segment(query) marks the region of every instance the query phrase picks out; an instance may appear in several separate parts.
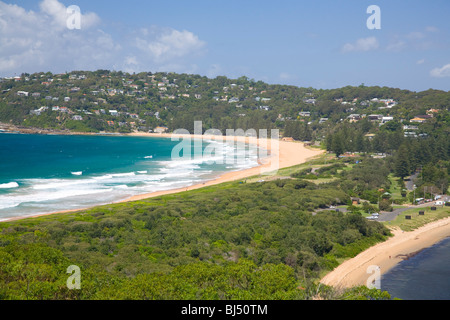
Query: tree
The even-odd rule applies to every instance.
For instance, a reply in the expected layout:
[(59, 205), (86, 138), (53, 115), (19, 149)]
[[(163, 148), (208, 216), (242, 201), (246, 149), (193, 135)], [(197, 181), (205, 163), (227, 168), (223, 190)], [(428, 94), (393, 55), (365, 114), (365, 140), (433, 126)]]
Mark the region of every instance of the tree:
[(364, 139), (363, 133), (360, 131), (359, 130), (356, 134), (355, 141), (354, 140), (355, 151), (360, 152), (366, 152), (366, 145)]
[(331, 148), (332, 150), (336, 155), (337, 158), (345, 152), (344, 142), (344, 138), (340, 133), (335, 134), (335, 135), (332, 140), (332, 144)]
[(387, 199), (382, 199), (379, 203), (379, 210), (382, 211), (392, 211), (393, 209), (391, 205), (391, 202)]
[(409, 155), (408, 151), (405, 145), (401, 145), (396, 155), (395, 160), (394, 166), (396, 176), (400, 177), (402, 179), (410, 175), (410, 165), (408, 157)]

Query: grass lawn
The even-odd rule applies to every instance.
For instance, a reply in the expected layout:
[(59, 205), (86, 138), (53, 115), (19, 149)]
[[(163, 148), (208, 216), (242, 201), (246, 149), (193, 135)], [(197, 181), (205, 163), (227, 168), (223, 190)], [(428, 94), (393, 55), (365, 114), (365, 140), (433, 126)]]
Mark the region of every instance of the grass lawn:
[[(391, 227), (389, 226), (398, 227), (404, 231), (411, 231), (431, 222), (450, 216), (450, 207), (437, 207), (437, 211), (432, 211), (430, 207), (425, 207), (421, 208), (415, 208), (405, 211), (398, 215), (396, 219), (392, 221), (384, 222), (386, 226)], [(407, 220), (404, 216), (409, 215), (411, 216), (411, 220)], [(419, 211), (423, 211), (426, 213), (423, 215), (419, 215)]]
[(398, 182), (400, 179), (396, 177), (392, 174), (391, 173), (388, 177), (391, 183), (390, 191), (392, 199), (395, 200), (406, 200), (407, 198), (402, 197), (401, 192), (403, 188), (400, 186)]

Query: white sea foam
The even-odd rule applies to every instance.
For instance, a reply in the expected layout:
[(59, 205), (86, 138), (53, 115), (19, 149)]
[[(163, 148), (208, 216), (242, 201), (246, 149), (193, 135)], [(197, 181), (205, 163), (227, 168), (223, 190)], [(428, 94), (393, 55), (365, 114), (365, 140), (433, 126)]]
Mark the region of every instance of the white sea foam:
[(71, 179), (73, 180), (65, 179), (31, 179), (27, 180), (24, 180), (29, 184), (31, 184), (33, 189), (38, 190), (57, 189), (66, 188), (71, 186), (80, 185), (84, 185), (92, 183), (92, 179)]
[(114, 189), (110, 188), (104, 188), (102, 189), (64, 189), (56, 191), (50, 192), (42, 192), (22, 193), (3, 195), (0, 196), (0, 209), (3, 209), (16, 207), (22, 204), (39, 203), (50, 201), (60, 200), (77, 196), (81, 196), (88, 195), (111, 192)]
[(76, 176), (80, 176), (84, 173), (81, 171), (77, 171), (79, 172), (71, 172), (71, 174)]
[(114, 178), (115, 177), (122, 177), (135, 176), (135, 173), (134, 172), (131, 172), (127, 173), (122, 173), (112, 174), (110, 175)]
[[(11, 188), (8, 194), (0, 195), (0, 210), (9, 214), (13, 212), (39, 210), (50, 212), (56, 210), (75, 207), (81, 208), (87, 206), (105, 203), (128, 197), (133, 195), (182, 188), (213, 178), (214, 172), (239, 170), (257, 166), (257, 154), (251, 150), (223, 142), (209, 141), (210, 145), (218, 148), (209, 150), (204, 156), (197, 159), (194, 155), (190, 158), (177, 160), (159, 161), (152, 160), (148, 169), (141, 167), (139, 171), (120, 173), (109, 173), (96, 176), (83, 174), (83, 172), (71, 172), (74, 177), (67, 179), (28, 179), (19, 181), (21, 188), (17, 182), (0, 184), (0, 188), (6, 189)], [(227, 157), (231, 157), (233, 161), (229, 163)], [(154, 156), (147, 156), (146, 159), (152, 159)], [(143, 164), (150, 164), (144, 160)]]
[(18, 188), (19, 186), (20, 185), (16, 182), (9, 182), (11, 183), (0, 184), (0, 189), (7, 189)]
[(95, 180), (100, 180), (111, 179), (114, 177), (110, 174), (106, 174), (108, 175), (98, 176), (93, 179)]

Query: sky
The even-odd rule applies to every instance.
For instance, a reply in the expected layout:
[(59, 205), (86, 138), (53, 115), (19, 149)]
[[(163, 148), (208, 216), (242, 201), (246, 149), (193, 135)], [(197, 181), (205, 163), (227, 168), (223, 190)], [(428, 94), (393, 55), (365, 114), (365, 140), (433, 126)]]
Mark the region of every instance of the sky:
[[(130, 72), (171, 72), (197, 74), (211, 78), (225, 76), (234, 79), (243, 76), (273, 84), (284, 84), (321, 89), (339, 88), (350, 85), (385, 86), (416, 91), (432, 89), (450, 91), (450, 0), (419, 1), (415, 0), (318, 0), (314, 1), (282, 0), (273, 1), (259, 0), (189, 0), (123, 0), (0, 0), (0, 78), (24, 73), (47, 72), (59, 73), (81, 70), (93, 71), (103, 69)], [(374, 4), (380, 11), (367, 10)]]

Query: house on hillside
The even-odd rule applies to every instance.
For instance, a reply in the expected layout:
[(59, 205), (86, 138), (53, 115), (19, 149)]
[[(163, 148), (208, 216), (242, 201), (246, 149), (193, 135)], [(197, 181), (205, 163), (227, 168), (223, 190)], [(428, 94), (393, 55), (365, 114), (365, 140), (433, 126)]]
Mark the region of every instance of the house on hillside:
[(381, 121), (383, 117), (383, 115), (379, 114), (374, 114), (367, 116), (367, 117), (369, 121)]
[(432, 118), (432, 116), (428, 115), (419, 115), (409, 121), (412, 123), (423, 123)]
[(154, 130), (155, 133), (157, 133), (161, 134), (167, 132), (168, 128), (163, 126), (162, 127), (158, 126), (160, 127), (156, 127)]
[(418, 130), (418, 126), (406, 125), (404, 125), (403, 128), (403, 130), (407, 131), (408, 130)]
[(347, 117), (348, 118), (350, 122), (356, 122), (360, 120), (361, 118), (360, 114), (352, 114)]
[(412, 131), (408, 131), (404, 132), (404, 137), (406, 138), (410, 137), (411, 138), (416, 138), (417, 136), (416, 132)]
[(303, 112), (299, 112), (299, 116), (302, 117), (310, 117), (311, 115), (311, 113), (309, 112), (301, 111)]
[(384, 124), (390, 121), (392, 121), (395, 119), (392, 117), (382, 117), (381, 122), (381, 124)]
[(17, 94), (18, 96), (27, 97), (28, 97), (29, 93), (30, 92), (22, 91), (18, 91)]
[(314, 104), (316, 103), (316, 99), (314, 98), (310, 98), (308, 99), (304, 99), (303, 101), (308, 104)]

